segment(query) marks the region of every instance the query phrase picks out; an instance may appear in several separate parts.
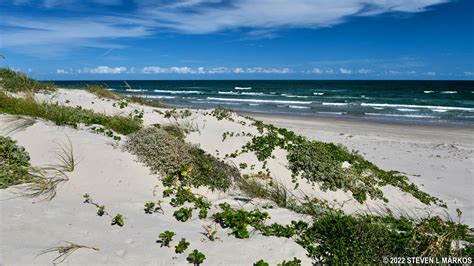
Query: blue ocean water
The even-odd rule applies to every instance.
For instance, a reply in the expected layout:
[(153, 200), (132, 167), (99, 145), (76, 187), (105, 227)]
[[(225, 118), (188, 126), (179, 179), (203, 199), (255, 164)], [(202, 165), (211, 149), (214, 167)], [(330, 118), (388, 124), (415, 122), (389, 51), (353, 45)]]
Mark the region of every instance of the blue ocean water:
[(210, 108), (221, 106), (241, 111), (281, 114), (351, 117), (366, 119), (450, 123), (461, 123), (474, 124), (474, 81), (328, 81), (288, 80), (133, 80), (128, 82), (134, 89), (130, 89), (121, 81), (54, 81), (57, 86), (65, 88), (75, 88), (90, 85), (102, 85), (116, 92), (129, 95), (134, 94), (153, 99), (158, 99), (170, 105), (178, 107)]

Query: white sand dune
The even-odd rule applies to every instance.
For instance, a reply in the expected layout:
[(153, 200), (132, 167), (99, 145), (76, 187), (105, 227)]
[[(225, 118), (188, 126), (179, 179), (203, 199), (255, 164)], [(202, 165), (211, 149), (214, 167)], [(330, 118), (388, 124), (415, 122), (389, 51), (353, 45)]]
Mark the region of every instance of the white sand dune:
[[(157, 242), (159, 233), (168, 230), (176, 232), (174, 245), (182, 236), (192, 244), (187, 251), (197, 249), (206, 254), (206, 265), (249, 265), (263, 258), (272, 265), (297, 257), (306, 265), (310, 263), (303, 248), (290, 239), (262, 236), (256, 232), (251, 238), (243, 240), (227, 236), (227, 230), (219, 230), (219, 240), (212, 242), (204, 239), (202, 226), (212, 222), (194, 217), (186, 223), (178, 222), (172, 215), (173, 209), (166, 201), (163, 205), (165, 214), (144, 214), (143, 203), (160, 199), (163, 188), (157, 175), (153, 175), (131, 155), (120, 148), (120, 144), (107, 137), (80, 129), (57, 126), (49, 122), (39, 120), (35, 125), (10, 135), (30, 153), (32, 165), (46, 165), (54, 162), (54, 148), (58, 141), (71, 140), (75, 154), (80, 160), (74, 172), (69, 174), (69, 180), (59, 187), (57, 196), (50, 202), (15, 197), (15, 187), (0, 191), (0, 265), (50, 264), (56, 254), (48, 254), (36, 257), (42, 250), (54, 246), (60, 241), (68, 241), (83, 245), (97, 247), (101, 251), (79, 250), (67, 259), (67, 263), (73, 265), (111, 264), (118, 265), (186, 265), (186, 253), (177, 255), (172, 248), (160, 248)], [(339, 135), (341, 129), (312, 122), (291, 120), (273, 117), (261, 117), (266, 121), (288, 128), (312, 138), (341, 143), (361, 151), (365, 156), (385, 169), (395, 169), (407, 173), (425, 191), (446, 201), (450, 207), (451, 215), (457, 206), (464, 210), (464, 223), (474, 224), (472, 195), (472, 146), (462, 144), (473, 140), (463, 135), (451, 135), (450, 141), (422, 142), (410, 135), (404, 137), (402, 128), (397, 132), (376, 132), (362, 128), (345, 128), (345, 135)], [(234, 115), (235, 121), (220, 120), (206, 114), (206, 110), (193, 111), (193, 116), (177, 122), (200, 129), (187, 135), (187, 141), (220, 158), (242, 147), (251, 138), (247, 137), (231, 137), (222, 142), (222, 134), (227, 131), (257, 133), (250, 120)], [(296, 195), (308, 195), (328, 200), (332, 205), (349, 213), (388, 209), (421, 216), (430, 213), (446, 214), (443, 208), (426, 206), (410, 195), (392, 187), (382, 189), (391, 202), (369, 201), (365, 204), (358, 204), (347, 191), (325, 192), (302, 181), (299, 189), (292, 192)], [(115, 101), (101, 99), (82, 90), (59, 90), (56, 94), (37, 95), (38, 100), (85, 108), (110, 115), (115, 114), (127, 115), (135, 109), (144, 110), (144, 125), (174, 123), (174, 119), (167, 119), (154, 108), (131, 104), (122, 109), (113, 106)], [(291, 174), (287, 167), (285, 151), (277, 149), (268, 164), (275, 179), (291, 188)], [(200, 189), (195, 191), (211, 199), (213, 205), (226, 201), (233, 205), (251, 209), (265, 202), (257, 200), (247, 203), (235, 200), (233, 196), (240, 192), (220, 193)], [(125, 227), (111, 226), (109, 217), (98, 217), (94, 206), (83, 203), (82, 195), (89, 193), (94, 200), (106, 206), (106, 210), (112, 214), (121, 213), (125, 218)], [(302, 219), (301, 215), (279, 208), (267, 210), (274, 221), (287, 224), (293, 219)], [(227, 161), (236, 165), (243, 162), (256, 165), (258, 171), (262, 165), (253, 154), (245, 154)], [(450, 148), (452, 143), (459, 149), (454, 151)], [(155, 197), (153, 189), (157, 186)]]

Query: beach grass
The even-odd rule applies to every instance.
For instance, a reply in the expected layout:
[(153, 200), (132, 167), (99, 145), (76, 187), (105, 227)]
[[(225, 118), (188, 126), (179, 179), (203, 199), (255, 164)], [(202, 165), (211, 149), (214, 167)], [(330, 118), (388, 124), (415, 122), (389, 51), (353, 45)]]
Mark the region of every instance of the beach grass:
[(59, 264), (63, 262), (71, 255), (76, 251), (79, 249), (88, 249), (96, 251), (99, 251), (99, 249), (95, 247), (93, 247), (81, 245), (67, 241), (63, 241), (57, 246), (55, 246), (44, 250), (40, 252), (37, 256), (38, 256), (50, 253), (59, 253), (59, 255), (53, 259), (53, 265)]
[(126, 135), (138, 131), (142, 125), (141, 119), (134, 117), (128, 117), (116, 115), (114, 116), (107, 116), (103, 114), (98, 114), (91, 110), (86, 110), (86, 109), (63, 106), (56, 104), (42, 103), (38, 103), (32, 99), (11, 97), (0, 91), (0, 113), (3, 113), (15, 115), (30, 116), (38, 118), (41, 118), (52, 121), (57, 125), (68, 125), (77, 128), (79, 124), (92, 125), (96, 124), (101, 125), (118, 133)]
[(26, 75), (17, 71), (15, 71), (9, 68), (0, 68), (0, 87), (7, 91), (16, 93), (17, 92), (32, 91), (36, 92), (43, 91), (51, 91), (55, 90), (55, 85), (48, 83), (42, 83), (30, 78)]
[[(96, 95), (100, 98), (115, 100), (127, 100), (128, 102), (135, 103), (147, 106), (159, 108), (169, 108), (169, 106), (162, 102), (157, 100), (153, 100), (149, 99), (144, 95), (132, 94), (128, 96), (119, 94), (112, 91), (105, 87), (96, 85), (91, 85), (86, 87), (86, 91)], [(130, 84), (124, 81), (127, 87), (133, 90)]]
[(108, 99), (117, 100), (121, 99), (123, 96), (120, 96), (120, 95), (113, 92), (104, 87), (96, 85), (91, 85), (86, 87), (86, 91), (87, 91), (98, 96), (100, 98), (104, 98)]

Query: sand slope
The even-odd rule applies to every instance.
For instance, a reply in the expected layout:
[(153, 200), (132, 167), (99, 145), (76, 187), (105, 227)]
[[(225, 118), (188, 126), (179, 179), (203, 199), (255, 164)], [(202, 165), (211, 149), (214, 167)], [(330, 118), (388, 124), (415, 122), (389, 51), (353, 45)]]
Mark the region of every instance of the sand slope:
[[(309, 263), (304, 250), (290, 239), (267, 237), (256, 234), (249, 239), (242, 240), (227, 236), (226, 230), (219, 230), (220, 241), (210, 242), (204, 240), (202, 225), (211, 223), (194, 217), (190, 222), (180, 223), (172, 216), (173, 210), (169, 204), (163, 203), (165, 214), (144, 214), (143, 203), (160, 199), (163, 188), (158, 176), (150, 174), (148, 169), (137, 162), (135, 157), (121, 150), (120, 143), (101, 135), (92, 133), (85, 128), (79, 129), (56, 126), (46, 121), (39, 121), (34, 125), (11, 135), (30, 153), (32, 165), (43, 165), (55, 163), (54, 148), (69, 137), (80, 161), (74, 172), (69, 174), (69, 181), (60, 186), (57, 196), (50, 202), (37, 202), (33, 199), (13, 198), (15, 189), (0, 190), (0, 263), (7, 265), (38, 264), (49, 264), (56, 254), (51, 254), (35, 257), (42, 250), (53, 246), (63, 240), (100, 248), (100, 251), (80, 250), (68, 258), (67, 262), (72, 265), (89, 264), (151, 264), (156, 265), (187, 264), (185, 257), (195, 247), (206, 255), (206, 265), (249, 265), (261, 259), (274, 264), (297, 257), (305, 264)], [(375, 139), (368, 135), (360, 134), (350, 138), (333, 131), (321, 130), (317, 124), (300, 123), (295, 126), (289, 121), (266, 118), (270, 122), (287, 127), (313, 138), (334, 142), (340, 142), (363, 152), (368, 158), (386, 169), (396, 169), (410, 174), (414, 183), (427, 185), (423, 189), (457, 207), (465, 208), (465, 222), (473, 225), (472, 198), (467, 191), (472, 191), (472, 146), (466, 148), (460, 157), (449, 157), (444, 153), (438, 158), (433, 151), (445, 151), (437, 146), (430, 148), (423, 143), (384, 136)], [(192, 115), (184, 119), (164, 118), (164, 110), (132, 104), (122, 109), (112, 105), (117, 101), (101, 99), (82, 90), (59, 90), (56, 94), (37, 95), (38, 100), (85, 108), (110, 115), (117, 114), (127, 115), (135, 110), (144, 110), (144, 125), (174, 123), (180, 123), (196, 130), (187, 136), (187, 140), (220, 158), (242, 147), (251, 137), (234, 137), (222, 140), (223, 132), (244, 132), (258, 134), (248, 119), (235, 115), (234, 121), (218, 120), (206, 110), (194, 111)], [(328, 200), (332, 205), (350, 213), (390, 208), (397, 212), (419, 216), (431, 213), (445, 213), (444, 209), (426, 206), (410, 195), (388, 186), (383, 189), (390, 202), (369, 201), (365, 204), (360, 204), (353, 200), (351, 194), (340, 191), (324, 192), (301, 181), (301, 188), (292, 192), (296, 195), (308, 195)], [(277, 158), (269, 160), (269, 166), (276, 180), (291, 188), (291, 175), (288, 169), (285, 151), (277, 150), (273, 153)], [(183, 236), (192, 244), (184, 254), (176, 255), (173, 248), (160, 248), (157, 242), (159, 233), (169, 230), (177, 232), (173, 246)], [(202, 189), (196, 191), (210, 198), (214, 205), (226, 201), (234, 205), (251, 209), (264, 203), (257, 200), (247, 203), (235, 200), (238, 190), (227, 193), (213, 193)], [(82, 197), (87, 192), (95, 201), (106, 206), (106, 210), (112, 214), (121, 213), (126, 218), (124, 227), (110, 226), (110, 217), (98, 217), (94, 206), (83, 203)], [(302, 219), (300, 215), (284, 209), (277, 208), (268, 210), (274, 220), (280, 223), (288, 223), (293, 219)], [(242, 162), (256, 165), (255, 171), (259, 171), (262, 165), (253, 154), (244, 154), (227, 162), (237, 165)], [(437, 167), (458, 170), (449, 172), (440, 171)], [(158, 185), (155, 197), (152, 190)], [(459, 186), (460, 194), (453, 186)], [(253, 172), (247, 169), (243, 173)]]

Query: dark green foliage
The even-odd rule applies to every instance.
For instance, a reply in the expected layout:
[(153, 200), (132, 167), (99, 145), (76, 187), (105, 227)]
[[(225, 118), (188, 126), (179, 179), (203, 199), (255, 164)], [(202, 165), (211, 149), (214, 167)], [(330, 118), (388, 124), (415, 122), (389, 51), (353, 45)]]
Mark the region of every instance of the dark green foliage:
[(237, 179), (240, 175), (239, 171), (235, 167), (231, 166), (207, 153), (203, 150), (198, 148), (194, 148), (191, 153), (193, 157), (192, 164), (193, 168), (188, 182), (195, 187), (206, 186), (213, 190), (228, 190), (232, 183), (232, 179)]
[(215, 109), (211, 112), (211, 115), (217, 118), (217, 120), (221, 120), (225, 119), (230, 121), (234, 121), (234, 119), (232, 117), (233, 112), (232, 110), (221, 107), (219, 107)]
[(121, 214), (117, 214), (112, 220), (111, 225), (117, 225), (121, 227), (123, 227), (125, 223), (124, 220), (123, 216)]
[(41, 83), (37, 81), (30, 78), (24, 74), (13, 70), (9, 68), (0, 68), (0, 87), (8, 91), (13, 92), (32, 91), (36, 92), (43, 91), (51, 91), (55, 89), (54, 85), (50, 84)]
[(297, 259), (299, 258), (294, 257), (293, 260), (287, 261), (283, 261), (283, 262), (278, 264), (278, 266), (301, 266), (302, 264), (301, 265), (301, 260)]
[(185, 222), (192, 218), (192, 213), (193, 209), (191, 208), (185, 208), (183, 207), (174, 212), (173, 216), (179, 221), (184, 222)]
[[(362, 203), (369, 197), (373, 199), (379, 199), (387, 201), (379, 187), (388, 185), (392, 185), (399, 188), (403, 191), (411, 194), (425, 204), (434, 203), (444, 207), (444, 203), (437, 198), (419, 190), (415, 184), (409, 182), (407, 177), (393, 171), (385, 171), (379, 168), (356, 153), (348, 151), (343, 147), (334, 144), (317, 141), (310, 141), (286, 129), (278, 128), (272, 125), (267, 125), (260, 121), (254, 121), (253, 125), (257, 128), (262, 135), (253, 137), (242, 149), (229, 156), (235, 157), (242, 153), (249, 152), (254, 152), (258, 159), (263, 162), (272, 157), (273, 152), (277, 147), (286, 150), (289, 167), (292, 172), (293, 180), (298, 186), (296, 178), (300, 177), (311, 183), (320, 185), (321, 188), (335, 190), (339, 189), (351, 191), (355, 199)], [(342, 168), (344, 162), (350, 163), (350, 167)]]
[(269, 266), (269, 264), (262, 259), (253, 264), (253, 266)]
[(472, 232), (467, 226), (441, 220), (439, 217), (427, 218), (417, 223), (404, 218), (399, 219), (387, 216), (381, 218), (368, 215), (357, 217), (345, 215), (338, 213), (334, 213), (320, 218), (301, 235), (297, 242), (307, 250), (309, 256), (316, 261), (328, 263), (347, 263), (366, 264), (381, 263), (383, 257), (404, 257), (427, 256), (436, 257), (452, 255), (454, 251), (450, 243), (457, 239), (470, 239)]
[(0, 112), (17, 115), (26, 115), (34, 117), (37, 117), (52, 121), (58, 125), (68, 125), (76, 128), (81, 123), (88, 125), (96, 124), (101, 125), (118, 133), (126, 135), (138, 131), (141, 127), (142, 122), (141, 119), (132, 118), (121, 116), (108, 116), (93, 112), (95, 111), (58, 105), (59, 104), (38, 103), (31, 99), (26, 99), (10, 97), (0, 91)]
[(261, 212), (257, 209), (250, 211), (243, 209), (236, 210), (230, 207), (229, 203), (223, 203), (219, 205), (223, 211), (221, 212), (214, 213), (213, 217), (217, 223), (221, 225), (221, 227), (226, 228), (230, 228), (232, 232), (228, 235), (232, 235), (238, 238), (249, 238), (250, 235), (248, 230), (248, 226), (251, 226), (257, 230), (261, 230), (263, 228), (263, 224), (269, 217), (268, 213), (264, 212)]
[(171, 231), (163, 231), (159, 236), (159, 240), (156, 242), (161, 243), (161, 247), (165, 246), (168, 247), (169, 247), (169, 245), (175, 235), (175, 233)]
[(187, 202), (190, 203), (194, 202), (196, 198), (195, 196), (189, 188), (187, 188), (179, 187), (177, 190), (174, 198), (172, 198), (170, 203), (172, 207), (177, 207), (181, 206)]
[(145, 208), (144, 210), (146, 212), (144, 213), (151, 214), (154, 212), (155, 207), (155, 203), (153, 202), (148, 202), (144, 204)]
[(106, 206), (103, 205), (99, 206), (99, 207), (97, 211), (97, 215), (102, 216), (105, 214), (105, 207)]
[(13, 185), (16, 185), (24, 183), (31, 182), (33, 178), (29, 172), (30, 163), (29, 162), (30, 158), (29, 155), (23, 147), (17, 145), (16, 141), (12, 140), (10, 137), (6, 137), (0, 136), (0, 189), (3, 189)]
[(204, 254), (200, 252), (196, 249), (194, 249), (193, 252), (188, 255), (187, 260), (188, 262), (193, 264), (196, 266), (201, 265), (199, 264), (203, 263), (206, 258)]
[(182, 253), (189, 247), (190, 243), (186, 241), (186, 239), (185, 238), (181, 238), (181, 239), (178, 244), (176, 244), (175, 248), (175, 252), (180, 254), (181, 253)]

